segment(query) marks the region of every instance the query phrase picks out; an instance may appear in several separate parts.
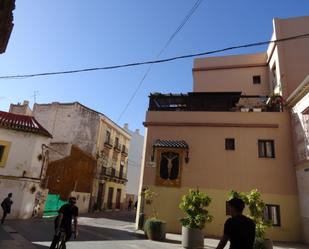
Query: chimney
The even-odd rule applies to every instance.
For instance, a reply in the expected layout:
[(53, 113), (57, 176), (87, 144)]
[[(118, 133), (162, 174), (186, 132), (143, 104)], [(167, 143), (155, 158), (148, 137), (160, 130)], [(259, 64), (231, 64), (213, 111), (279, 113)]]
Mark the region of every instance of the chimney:
[(140, 129), (136, 129), (135, 132), (136, 134), (140, 134)]
[(28, 100), (24, 100), (23, 103), (23, 105), (28, 106), (29, 106), (29, 101)]
[(127, 123), (124, 124), (124, 129), (127, 130), (129, 130), (129, 124)]

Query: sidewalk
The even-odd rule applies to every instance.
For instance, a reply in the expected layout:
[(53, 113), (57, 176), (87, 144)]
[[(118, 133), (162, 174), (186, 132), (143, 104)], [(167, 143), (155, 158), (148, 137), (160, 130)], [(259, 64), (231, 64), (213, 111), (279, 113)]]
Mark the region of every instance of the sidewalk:
[(27, 240), (16, 231), (9, 226), (5, 225), (0, 225), (0, 249), (37, 249), (31, 242)]
[[(79, 227), (80, 235), (77, 240), (70, 241), (67, 245), (67, 249), (106, 249), (110, 248), (117, 249), (129, 248), (140, 249), (182, 249), (181, 244), (181, 234), (167, 234), (167, 239), (163, 242), (151, 241), (146, 239), (142, 231), (136, 231), (130, 215), (123, 213), (99, 213), (97, 214), (88, 214), (79, 218)], [(32, 219), (28, 220), (8, 220), (6, 225), (0, 226), (0, 249), (48, 249), (50, 245), (53, 234), (53, 220), (49, 219)], [(301, 244), (285, 243), (274, 243), (274, 249), (308, 249), (309, 247)], [(205, 238), (204, 243), (204, 249), (215, 249), (219, 241), (216, 239)]]

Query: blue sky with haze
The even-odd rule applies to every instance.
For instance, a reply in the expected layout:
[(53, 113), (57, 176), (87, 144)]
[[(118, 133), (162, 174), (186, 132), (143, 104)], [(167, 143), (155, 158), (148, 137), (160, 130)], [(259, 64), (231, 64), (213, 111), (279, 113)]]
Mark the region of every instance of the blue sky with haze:
[[(16, 9), (14, 13), (14, 28), (5, 54), (0, 55), (0, 76), (76, 69), (90, 67), (107, 66), (154, 59), (193, 5), (196, 0), (115, 0), (111, 1), (103, 0), (16, 0)], [(272, 19), (276, 17), (283, 18), (297, 16), (309, 15), (309, 0), (261, 0), (257, 1), (245, 0), (203, 0), (203, 2), (161, 57), (163, 58), (218, 49), (230, 46), (266, 40), (270, 39), (272, 31)], [(0, 80), (0, 110), (8, 110), (10, 103), (16, 103), (28, 99), (33, 105), (33, 91), (38, 89), (37, 103), (78, 101), (87, 106), (103, 113), (116, 121), (147, 69), (147, 65), (129, 68), (56, 76), (12, 80)], [(184, 60), (154, 65), (138, 94), (119, 122), (121, 126), (128, 121), (131, 129), (142, 128), (148, 104), (148, 96), (150, 92), (178, 93), (192, 91), (192, 67), (193, 59)], [(218, 55), (259, 52), (265, 50), (265, 46), (222, 53)]]

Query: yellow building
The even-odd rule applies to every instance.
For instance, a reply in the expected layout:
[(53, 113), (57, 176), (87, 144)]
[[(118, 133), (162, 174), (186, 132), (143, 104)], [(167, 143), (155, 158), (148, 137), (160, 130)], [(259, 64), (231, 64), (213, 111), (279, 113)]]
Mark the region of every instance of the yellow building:
[[(159, 194), (154, 203), (161, 219), (167, 221), (167, 232), (181, 232), (179, 220), (183, 215), (178, 207), (182, 196), (191, 188), (198, 188), (212, 197), (210, 212), (214, 217), (214, 221), (206, 226), (205, 234), (213, 236), (222, 236), (224, 223), (227, 218), (226, 211), (226, 201), (230, 190), (248, 192), (253, 189), (258, 189), (266, 203), (265, 219), (273, 221), (273, 227), (267, 230), (266, 235), (274, 240), (285, 241), (298, 241), (303, 240), (296, 175), (294, 165), (290, 112), (289, 108), (283, 105), (286, 98), (288, 98), (309, 72), (309, 37), (277, 43), (271, 43), (267, 51), (263, 53), (243, 55), (201, 58), (195, 60), (193, 68), (193, 86), (194, 92), (186, 94), (151, 94), (145, 122), (146, 132), (145, 152), (140, 191), (147, 186)], [(309, 32), (309, 16), (289, 19), (274, 19), (274, 27), (273, 40), (304, 34)], [(151, 208), (140, 198), (138, 212), (150, 216)]]
[(94, 186), (93, 195), (95, 200), (95, 209), (101, 210), (106, 209), (112, 210), (117, 209), (122, 209), (125, 203), (126, 194), (125, 191), (125, 186), (127, 181), (128, 163), (128, 152), (131, 136), (128, 132), (123, 129), (106, 117), (101, 115), (100, 120), (97, 144), (97, 170), (96, 179), (94, 182)]

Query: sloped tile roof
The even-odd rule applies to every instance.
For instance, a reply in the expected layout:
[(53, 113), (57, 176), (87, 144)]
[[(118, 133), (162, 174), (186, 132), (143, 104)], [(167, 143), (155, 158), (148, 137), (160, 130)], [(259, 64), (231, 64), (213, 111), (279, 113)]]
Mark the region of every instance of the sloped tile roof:
[(154, 144), (153, 146), (157, 148), (159, 147), (162, 148), (183, 148), (188, 149), (189, 147), (187, 143), (183, 140), (163, 140), (157, 139)]
[(0, 128), (3, 128), (32, 133), (52, 138), (52, 135), (42, 126), (40, 124), (34, 117), (11, 113), (0, 111)]

